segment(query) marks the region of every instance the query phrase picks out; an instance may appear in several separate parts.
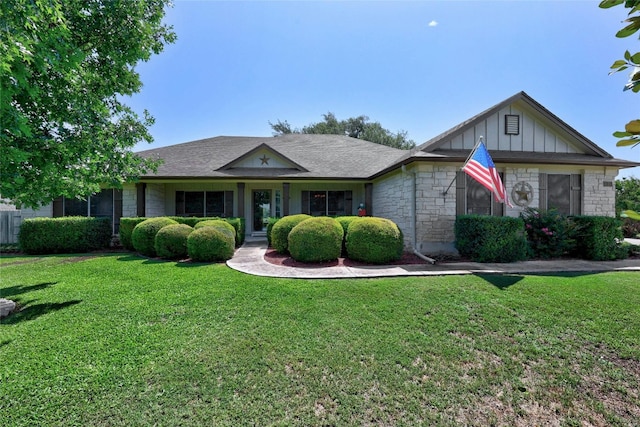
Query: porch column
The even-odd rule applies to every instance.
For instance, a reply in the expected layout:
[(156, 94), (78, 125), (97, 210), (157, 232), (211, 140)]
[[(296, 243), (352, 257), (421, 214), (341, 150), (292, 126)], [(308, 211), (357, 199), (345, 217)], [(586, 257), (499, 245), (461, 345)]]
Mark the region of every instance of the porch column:
[(245, 183), (241, 182), (238, 182), (237, 185), (238, 209), (237, 213), (237, 217), (241, 218), (245, 217)]
[(282, 207), (282, 214), (283, 216), (287, 216), (289, 215), (290, 187), (290, 183), (283, 183)]
[(365, 186), (365, 207), (367, 215), (372, 216), (374, 215), (372, 202), (373, 190), (373, 184), (371, 183), (366, 183)]
[(145, 217), (146, 205), (145, 194), (146, 196), (146, 183), (136, 183), (136, 203), (137, 201), (136, 215), (139, 217)]

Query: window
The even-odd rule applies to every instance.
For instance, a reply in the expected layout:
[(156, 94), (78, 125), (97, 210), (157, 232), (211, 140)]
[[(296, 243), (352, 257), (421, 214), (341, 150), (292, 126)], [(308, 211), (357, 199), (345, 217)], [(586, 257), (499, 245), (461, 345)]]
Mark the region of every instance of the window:
[(352, 191), (302, 191), (302, 212), (314, 216), (343, 216), (352, 214)]
[(579, 174), (549, 174), (541, 173), (539, 177), (540, 193), (540, 209), (546, 210), (549, 209), (557, 209), (558, 212), (564, 215), (577, 215), (581, 214), (582, 208), (582, 176)]
[(72, 216), (85, 216), (111, 218), (113, 234), (117, 234), (119, 231), (120, 218), (122, 217), (122, 191), (118, 189), (106, 189), (89, 197), (85, 200), (61, 197), (53, 201), (53, 217)]
[[(500, 216), (504, 215), (504, 204), (497, 202), (491, 192), (475, 180), (462, 171), (459, 171), (456, 178), (456, 183), (457, 205), (456, 209), (458, 215), (472, 214), (483, 215), (491, 215)], [(500, 173), (501, 179), (504, 179), (503, 174)]]
[(233, 191), (176, 191), (176, 215), (181, 216), (208, 217), (228, 217), (233, 216)]

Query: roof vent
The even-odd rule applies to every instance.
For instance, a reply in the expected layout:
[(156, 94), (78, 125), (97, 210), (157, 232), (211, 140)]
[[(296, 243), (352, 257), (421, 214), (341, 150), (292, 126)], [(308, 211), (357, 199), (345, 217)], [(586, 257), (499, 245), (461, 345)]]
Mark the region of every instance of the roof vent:
[(511, 115), (507, 114), (506, 116), (505, 114), (505, 134), (510, 135), (517, 135), (520, 133), (520, 129), (519, 124), (520, 124), (519, 115)]

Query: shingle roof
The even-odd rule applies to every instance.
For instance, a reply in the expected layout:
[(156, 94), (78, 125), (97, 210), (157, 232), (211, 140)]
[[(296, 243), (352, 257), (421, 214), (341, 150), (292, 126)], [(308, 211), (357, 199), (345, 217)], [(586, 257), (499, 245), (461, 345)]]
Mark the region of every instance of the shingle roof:
[[(294, 179), (367, 179), (379, 171), (385, 168), (404, 155), (407, 151), (344, 136), (336, 135), (289, 134), (275, 137), (244, 137), (222, 136), (153, 149), (142, 151), (136, 154), (146, 158), (163, 159), (164, 163), (158, 169), (157, 173), (142, 177), (146, 179), (161, 178), (235, 178), (242, 177), (273, 179), (279, 178)], [(236, 160), (263, 146), (277, 154), (283, 156), (293, 164), (298, 165), (307, 170), (275, 168), (223, 168)]]

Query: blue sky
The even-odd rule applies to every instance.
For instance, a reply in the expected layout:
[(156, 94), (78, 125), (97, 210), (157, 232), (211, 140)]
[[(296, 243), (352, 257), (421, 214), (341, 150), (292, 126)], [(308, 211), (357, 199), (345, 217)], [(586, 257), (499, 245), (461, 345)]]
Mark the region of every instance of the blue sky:
[[(173, 26), (179, 39), (162, 53), (137, 67), (144, 85), (141, 92), (126, 102), (139, 112), (146, 108), (157, 120), (151, 130), (155, 143), (137, 145), (135, 151), (221, 135), (272, 136), (268, 121), (286, 120), (296, 128), (322, 120), (322, 114), (332, 111), (340, 119), (364, 114), (393, 131), (405, 130), (418, 145), (522, 90), (615, 157), (640, 161), (640, 148), (616, 148), (612, 132), (623, 129), (626, 122), (639, 116), (640, 95), (621, 91), (628, 74), (608, 75), (609, 66), (627, 50), (640, 51), (637, 36), (617, 40), (614, 35), (622, 26), (627, 10), (620, 7), (604, 10), (597, 7), (598, 1), (521, 1), (265, 2), (176, 1), (166, 14), (165, 22)], [(633, 168), (618, 175), (640, 177), (640, 168)]]

